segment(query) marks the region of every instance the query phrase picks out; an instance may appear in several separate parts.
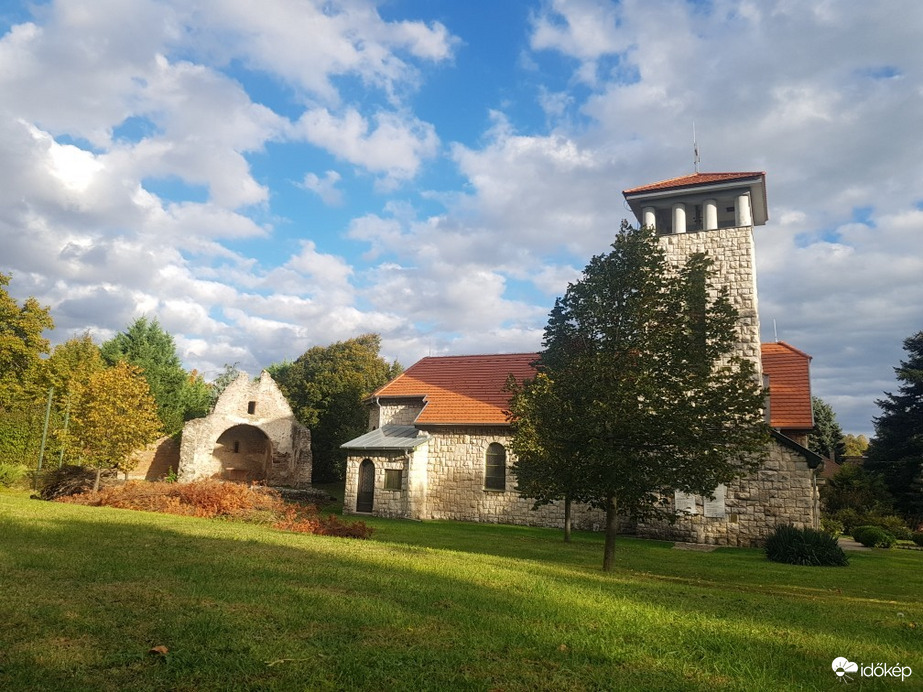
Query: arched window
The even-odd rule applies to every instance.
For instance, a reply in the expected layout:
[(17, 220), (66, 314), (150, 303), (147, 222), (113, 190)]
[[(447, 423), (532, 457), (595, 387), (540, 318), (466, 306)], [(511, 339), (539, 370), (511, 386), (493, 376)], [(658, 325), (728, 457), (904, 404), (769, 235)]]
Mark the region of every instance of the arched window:
[(485, 469), (485, 480), (484, 485), (485, 489), (505, 491), (506, 483), (506, 452), (504, 446), (498, 443), (492, 443), (487, 447)]

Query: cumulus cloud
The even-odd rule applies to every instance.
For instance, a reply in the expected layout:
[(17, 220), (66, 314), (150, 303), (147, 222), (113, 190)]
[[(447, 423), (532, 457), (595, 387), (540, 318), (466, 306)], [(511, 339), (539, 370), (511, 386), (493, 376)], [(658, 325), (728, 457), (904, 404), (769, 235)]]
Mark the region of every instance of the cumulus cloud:
[[(32, 19), (10, 27), (0, 40), (0, 271), (14, 271), (14, 290), (52, 304), (62, 338), (86, 328), (108, 336), (142, 313), (157, 316), (174, 335), (188, 365), (216, 374), (227, 361), (252, 371), (310, 347), (373, 330), (382, 333), (385, 353), (409, 363), (427, 353), (536, 349), (548, 309), (593, 254), (605, 251), (622, 218), (629, 217), (620, 190), (692, 171), (692, 122), (696, 125), (703, 170), (767, 170), (771, 223), (755, 232), (764, 338), (779, 336), (814, 355), (814, 392), (833, 402), (847, 431), (869, 433), (874, 398), (892, 385), (902, 339), (918, 330), (923, 277), (917, 247), (923, 224), (923, 161), (913, 146), (923, 117), (923, 66), (917, 57), (923, 4), (839, 3), (558, 0), (536, 1), (524, 24), (510, 30), (522, 43), (491, 68), (508, 81), (447, 82), (465, 68), (468, 25), (445, 7), (438, 20), (411, 17), (372, 0), (308, 1), (63, 0), (31, 7)], [(490, 126), (454, 141), (453, 98), (477, 102)]]
[(323, 107), (304, 112), (295, 127), (295, 132), (313, 144), (322, 147), (339, 158), (383, 176), (387, 187), (391, 187), (416, 175), (424, 159), (434, 156), (438, 148), (439, 140), (432, 125), (411, 116), (404, 116), (391, 112), (377, 112), (371, 122), (351, 107), (338, 117)]

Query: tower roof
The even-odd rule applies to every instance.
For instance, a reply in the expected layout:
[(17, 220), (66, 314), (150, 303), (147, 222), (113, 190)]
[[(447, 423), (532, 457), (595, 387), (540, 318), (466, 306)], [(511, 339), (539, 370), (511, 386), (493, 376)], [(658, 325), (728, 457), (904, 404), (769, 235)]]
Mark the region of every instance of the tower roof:
[(658, 207), (666, 207), (674, 202), (699, 203), (710, 198), (731, 200), (740, 194), (749, 193), (753, 216), (752, 221), (753, 225), (764, 225), (768, 219), (768, 208), (765, 183), (766, 172), (735, 172), (695, 173), (659, 181), (624, 190), (623, 195), (640, 223), (642, 216), (642, 209), (649, 206)]

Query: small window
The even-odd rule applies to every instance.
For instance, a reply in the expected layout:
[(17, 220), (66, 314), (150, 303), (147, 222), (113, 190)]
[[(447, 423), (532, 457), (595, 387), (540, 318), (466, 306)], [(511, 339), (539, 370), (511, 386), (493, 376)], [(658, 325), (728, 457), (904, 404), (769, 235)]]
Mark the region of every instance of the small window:
[(247, 412), (251, 415), (255, 413), (256, 405), (256, 401), (249, 401), (247, 407)]
[(385, 474), (384, 489), (391, 490), (402, 490), (402, 477), (403, 471), (400, 469), (386, 469)]
[(239, 440), (235, 440), (233, 444), (233, 452), (235, 453), (239, 453), (240, 444)]
[(506, 484), (506, 454), (505, 449), (501, 444), (493, 443), (488, 446), (486, 454), (485, 473), (485, 480), (484, 485), (485, 489), (494, 490), (505, 490)]

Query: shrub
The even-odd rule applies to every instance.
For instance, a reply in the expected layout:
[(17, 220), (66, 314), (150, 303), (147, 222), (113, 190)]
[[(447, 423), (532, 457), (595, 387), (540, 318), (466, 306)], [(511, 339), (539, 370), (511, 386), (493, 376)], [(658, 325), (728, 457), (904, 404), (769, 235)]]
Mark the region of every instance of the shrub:
[(250, 486), (213, 480), (204, 480), (190, 483), (131, 481), (121, 485), (106, 487), (97, 492), (90, 491), (56, 498), (61, 502), (94, 506), (103, 506), (208, 518), (228, 518), (268, 524), (276, 529), (341, 537), (368, 538), (373, 531), (362, 522), (346, 522), (335, 516), (321, 517), (313, 505), (294, 506), (285, 502), (277, 491), (259, 486)]
[(765, 550), (769, 560), (788, 564), (812, 566), (848, 566), (848, 558), (833, 536), (827, 533), (808, 528), (798, 529), (791, 525), (779, 525), (767, 539)]
[(308, 506), (299, 512), (295, 507), (289, 507), (279, 521), (274, 523), (272, 527), (280, 530), (341, 537), (362, 538), (369, 538), (375, 530), (360, 521), (349, 523), (332, 514), (325, 517), (321, 517), (314, 506)]
[(849, 508), (839, 510), (832, 514), (832, 518), (842, 523), (844, 533), (851, 535), (852, 530), (857, 526), (865, 524), (865, 515), (860, 513), (854, 509)]
[(895, 538), (885, 530), (878, 526), (867, 525), (858, 527), (852, 531), (852, 537), (861, 544), (867, 547), (891, 548), (895, 542)]
[(831, 517), (823, 516), (821, 520), (821, 528), (823, 532), (828, 534), (834, 538), (837, 538), (844, 533), (844, 524), (840, 521)]
[(902, 540), (911, 540), (912, 533), (902, 517), (894, 515), (870, 515), (866, 524), (880, 527), (897, 539)]
[(11, 487), (16, 484), (25, 477), (28, 469), (26, 465), (0, 462), (0, 486), (7, 487)]
[(923, 531), (919, 531), (912, 534), (912, 539), (915, 544), (919, 546), (923, 546)]

